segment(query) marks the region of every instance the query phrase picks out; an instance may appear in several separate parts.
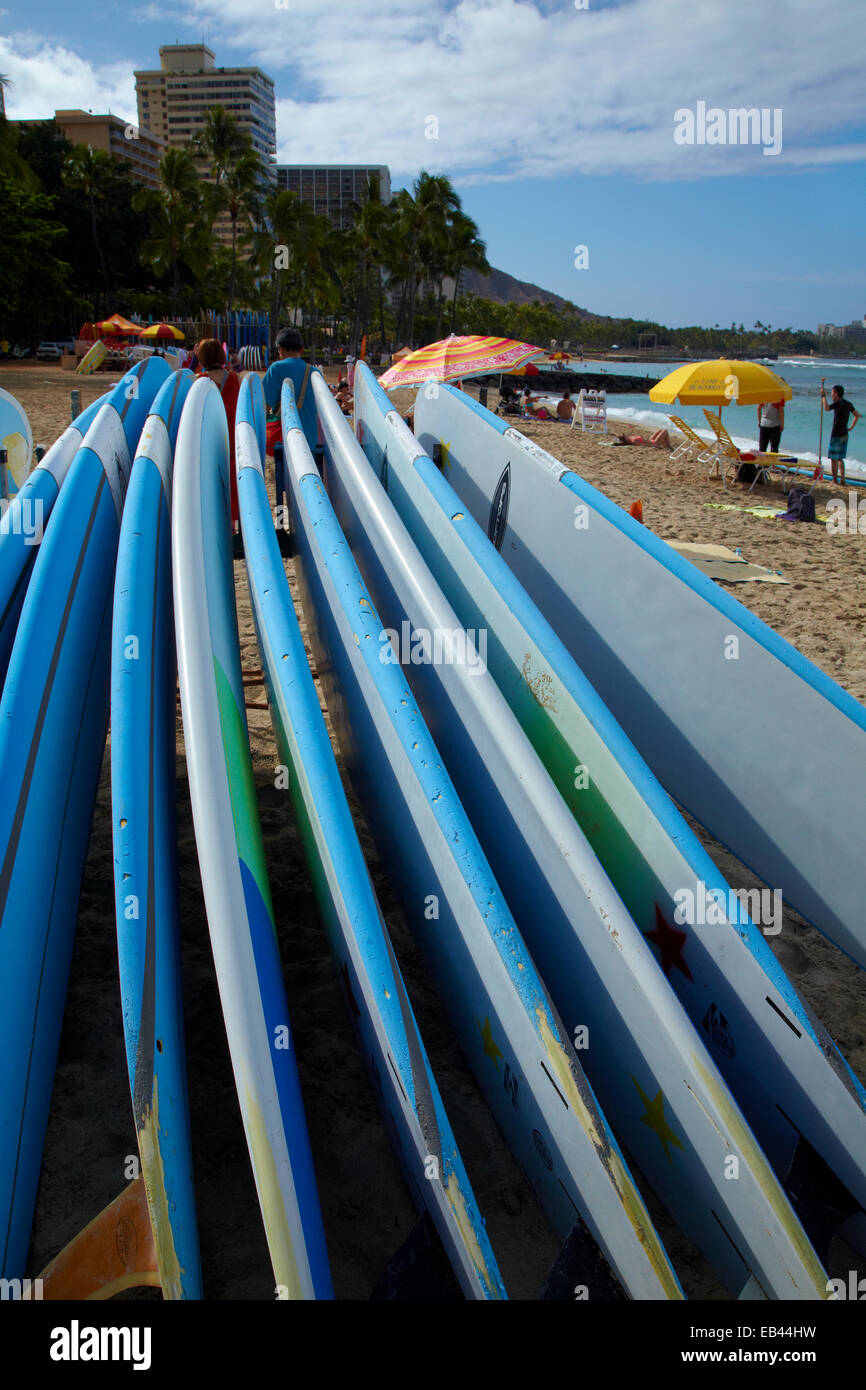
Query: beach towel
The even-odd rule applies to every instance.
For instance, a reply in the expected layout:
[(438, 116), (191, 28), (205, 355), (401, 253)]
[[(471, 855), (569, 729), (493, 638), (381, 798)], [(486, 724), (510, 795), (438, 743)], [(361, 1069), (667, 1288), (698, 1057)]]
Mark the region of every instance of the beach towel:
[[(752, 507), (741, 507), (733, 504), (703, 503), (705, 507), (720, 510), (742, 512), (765, 519), (775, 519), (780, 518), (786, 514), (778, 512), (778, 507), (774, 507), (757, 505)], [(816, 520), (825, 522), (829, 519), (825, 512), (816, 512)]]
[(713, 580), (731, 583), (753, 581), (783, 584), (790, 582), (777, 573), (747, 562), (742, 555), (723, 546), (686, 543), (668, 542), (672, 547)]

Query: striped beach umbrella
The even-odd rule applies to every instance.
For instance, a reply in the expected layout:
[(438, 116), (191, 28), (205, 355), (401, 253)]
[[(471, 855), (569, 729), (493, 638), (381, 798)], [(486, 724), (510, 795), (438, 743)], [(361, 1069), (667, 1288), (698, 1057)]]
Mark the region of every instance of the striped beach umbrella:
[(151, 338), (159, 340), (165, 340), (184, 341), (184, 333), (172, 325), (162, 322), (153, 324), (141, 332), (141, 338)]
[(113, 334), (128, 336), (137, 336), (141, 334), (141, 325), (128, 320), (116, 312), (108, 318), (100, 322), (96, 326), (102, 335)]
[(453, 336), (414, 351), (390, 367), (379, 379), (381, 385), (388, 390), (420, 384), (429, 380), (450, 381), (491, 373), (515, 371), (542, 353), (541, 349), (528, 343), (492, 336)]

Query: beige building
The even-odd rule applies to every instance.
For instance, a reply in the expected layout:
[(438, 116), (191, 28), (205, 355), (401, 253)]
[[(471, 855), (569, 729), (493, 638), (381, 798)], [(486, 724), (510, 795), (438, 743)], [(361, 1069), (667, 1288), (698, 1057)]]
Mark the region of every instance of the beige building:
[[(147, 130), (139, 128), (110, 113), (96, 114), (79, 109), (55, 110), (53, 121), (63, 136), (73, 144), (80, 144), (104, 151), (129, 162), (134, 180), (147, 186), (154, 187), (158, 184), (158, 165), (166, 149), (164, 143)], [(35, 121), (24, 121), (28, 125), (40, 123)]]
[(223, 106), (249, 134), (255, 149), (265, 164), (274, 164), (276, 152), (274, 82), (257, 67), (229, 68), (215, 67), (215, 53), (204, 45), (176, 45), (160, 46), (160, 69), (135, 71), (139, 125), (151, 131), (171, 148), (185, 148), (201, 130), (208, 107)]
[[(254, 148), (266, 169), (273, 169), (276, 152), (274, 82), (257, 67), (217, 68), (213, 51), (202, 44), (187, 45), (175, 44), (160, 47), (160, 69), (135, 71), (139, 124), (150, 130), (170, 148), (182, 149), (188, 146), (202, 129), (208, 108), (221, 105), (250, 136)], [(219, 214), (214, 226), (215, 236), (226, 245), (231, 241), (230, 221), (226, 214)]]

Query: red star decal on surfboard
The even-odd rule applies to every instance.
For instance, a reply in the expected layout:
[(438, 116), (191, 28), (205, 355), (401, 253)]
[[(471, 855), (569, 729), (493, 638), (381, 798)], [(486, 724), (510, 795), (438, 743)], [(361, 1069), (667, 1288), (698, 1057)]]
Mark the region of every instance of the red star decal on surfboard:
[(655, 907), (656, 931), (643, 933), (647, 939), (655, 944), (661, 956), (661, 965), (666, 976), (670, 975), (671, 969), (675, 967), (681, 970), (690, 982), (693, 978), (682, 954), (687, 937), (686, 932), (678, 930), (668, 924), (657, 903)]

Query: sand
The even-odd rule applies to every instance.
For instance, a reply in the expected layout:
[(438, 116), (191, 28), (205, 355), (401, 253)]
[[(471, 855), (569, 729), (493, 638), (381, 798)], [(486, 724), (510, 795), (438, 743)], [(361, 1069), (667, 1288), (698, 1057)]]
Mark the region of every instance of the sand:
[[(285, 795), (273, 785), (277, 752), (266, 709), (248, 709), (258, 797), (287, 990), (337, 1298), (366, 1299), (416, 1219), (364, 1070), (342, 990), (317, 913), (310, 881)], [(625, 508), (640, 497), (645, 523), (664, 539), (739, 546), (748, 560), (783, 573), (789, 585), (741, 584), (734, 594), (861, 701), (866, 701), (866, 638), (861, 617), (866, 548), (862, 536), (830, 536), (824, 527), (793, 525), (707, 507), (719, 500), (784, 506), (780, 488), (756, 488), (749, 499), (693, 472), (667, 472), (667, 455), (646, 447), (613, 448), (557, 424), (529, 421), (520, 428)], [(117, 974), (111, 846), (109, 738), (86, 870), (28, 1272), (34, 1274), (123, 1187), (127, 1158), (136, 1153), (126, 1068)], [(182, 956), (194, 1162), (206, 1298), (267, 1299), (275, 1294), (235, 1096), (201, 895), (178, 718), (179, 857), (182, 917)], [(416, 951), (351, 791), (356, 823), (427, 1047), (511, 1297), (535, 1298), (559, 1247), (536, 1199), (507, 1151), (462, 1055)], [(861, 1078), (866, 1078), (866, 1008), (860, 972), (787, 908), (782, 933), (769, 944)], [(70, 419), (69, 390), (80, 389), (85, 406), (115, 378), (79, 379), (56, 368), (32, 364), (0, 369), (0, 385), (19, 397), (29, 414), (36, 443), (51, 444)], [(648, 1194), (649, 1207), (690, 1297), (726, 1298), (714, 1274)], [(250, 672), (260, 668), (243, 563), (235, 562), (243, 666)], [(696, 832), (735, 888), (756, 884), (737, 861), (695, 825)], [(830, 1273), (852, 1268), (849, 1252), (837, 1250)], [(263, 690), (248, 687), (250, 705), (265, 703)], [(161, 1296), (149, 1289), (125, 1297), (149, 1299)], [(832, 488), (815, 493), (821, 509)], [(820, 739), (820, 728), (799, 734)], [(292, 561), (285, 562), (294, 592)]]

